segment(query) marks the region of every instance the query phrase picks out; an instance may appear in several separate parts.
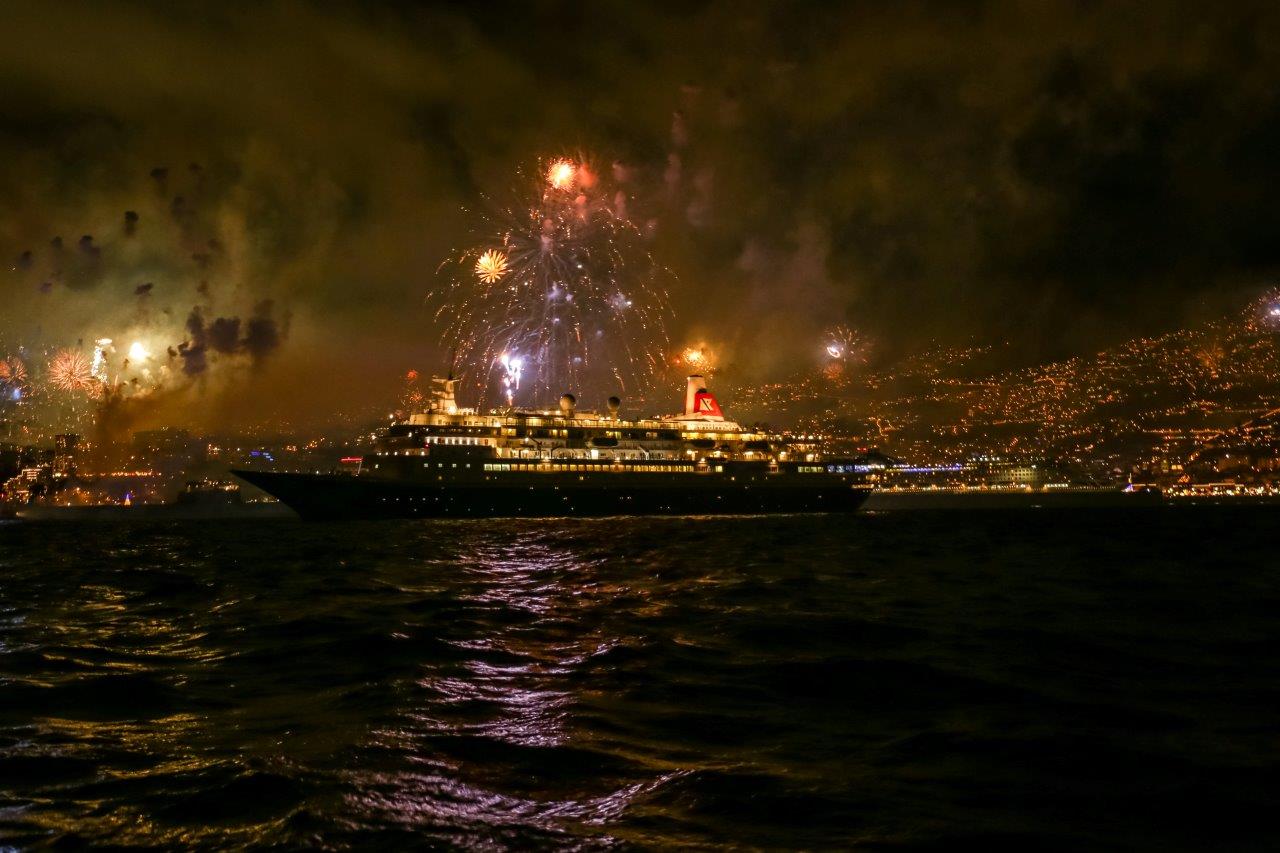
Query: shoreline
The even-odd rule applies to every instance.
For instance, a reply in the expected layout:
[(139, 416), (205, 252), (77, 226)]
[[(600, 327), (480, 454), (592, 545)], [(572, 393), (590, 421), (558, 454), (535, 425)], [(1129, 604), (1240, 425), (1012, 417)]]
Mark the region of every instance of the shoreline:
[[(1018, 490), (939, 489), (935, 490), (874, 490), (858, 512), (881, 512), (927, 510), (968, 510), (1110, 508), (1123, 509), (1202, 506), (1280, 506), (1280, 495), (1164, 495), (1153, 492), (1124, 492), (1119, 490), (1089, 489), (1031, 492)], [(0, 516), (5, 520), (28, 521), (114, 521), (295, 519), (297, 515), (282, 503), (254, 503), (232, 506), (194, 507), (177, 504), (53, 506), (25, 507)]]

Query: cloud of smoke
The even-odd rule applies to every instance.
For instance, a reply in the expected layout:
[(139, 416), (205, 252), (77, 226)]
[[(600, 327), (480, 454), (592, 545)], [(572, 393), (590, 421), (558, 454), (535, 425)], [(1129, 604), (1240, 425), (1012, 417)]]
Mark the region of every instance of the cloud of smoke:
[(222, 353), (235, 353), (240, 346), (240, 319), (236, 317), (218, 317), (207, 327), (206, 334), (210, 346), (216, 351)]

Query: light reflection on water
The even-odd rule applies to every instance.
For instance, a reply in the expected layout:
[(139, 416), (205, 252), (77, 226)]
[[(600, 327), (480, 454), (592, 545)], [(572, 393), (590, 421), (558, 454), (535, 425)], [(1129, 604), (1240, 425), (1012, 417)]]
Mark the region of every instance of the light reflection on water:
[(482, 739), (524, 748), (549, 749), (570, 744), (576, 697), (585, 682), (583, 664), (623, 642), (608, 635), (609, 620), (597, 618), (614, 606), (625, 588), (601, 582), (595, 570), (602, 559), (584, 559), (570, 544), (542, 541), (507, 541), (478, 544), (461, 562), (465, 583), (459, 596), (472, 611), (505, 613), (485, 636), (450, 639), (450, 644), (469, 655), (446, 666), (425, 662), (414, 707), (400, 716), (395, 727), (374, 732), (373, 746), (404, 753), (408, 767), (397, 772), (375, 772), (351, 777), (353, 811), (410, 826), (426, 821), (464, 826), (535, 827), (554, 836), (574, 824), (603, 825), (621, 816), (634, 797), (647, 795), (682, 772), (659, 773), (600, 794), (564, 799), (517, 796), (468, 778), (464, 762), (438, 758), (432, 747), (442, 738)]

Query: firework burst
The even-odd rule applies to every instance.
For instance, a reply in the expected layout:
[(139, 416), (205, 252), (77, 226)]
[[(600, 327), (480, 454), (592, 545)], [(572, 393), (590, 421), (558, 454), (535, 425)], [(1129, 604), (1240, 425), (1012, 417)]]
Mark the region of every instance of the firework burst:
[(101, 396), (104, 384), (95, 377), (92, 363), (80, 352), (68, 349), (57, 351), (48, 366), (48, 383), (59, 390), (71, 393), (81, 393), (94, 398)]
[(1246, 309), (1244, 318), (1246, 327), (1252, 332), (1259, 333), (1280, 331), (1280, 289), (1270, 289), (1252, 301)]
[(823, 353), (829, 361), (864, 364), (870, 359), (871, 342), (858, 331), (847, 326), (839, 325), (826, 330), (822, 335)]
[(537, 167), (538, 178), (516, 189), (509, 205), (491, 204), (477, 225), (475, 245), (442, 263), (441, 272), (448, 271), (448, 285), (432, 296), (445, 345), (456, 348), (458, 363), (469, 372), (467, 380), (481, 398), (498, 391), (512, 401), (520, 381), (511, 375), (511, 362), (518, 356), (526, 390), (532, 395), (551, 397), (566, 391), (612, 393), (619, 388), (639, 392), (649, 387), (663, 365), (669, 304), (666, 286), (671, 274), (653, 260), (640, 229), (618, 212), (608, 188), (601, 186), (584, 164), (559, 159)]
[(670, 363), (679, 370), (686, 373), (692, 371), (708, 375), (713, 374), (717, 368), (717, 356), (704, 342), (696, 345), (687, 346), (675, 353), (670, 359)]
[(0, 385), (8, 387), (21, 387), (27, 383), (27, 373), (24, 363), (16, 357), (0, 358)]
[(488, 285), (496, 284), (506, 273), (508, 268), (508, 261), (505, 253), (497, 250), (486, 250), (478, 258), (475, 265), (475, 272), (481, 283)]
[(871, 342), (859, 332), (847, 326), (840, 325), (826, 330), (821, 338), (824, 361), (821, 370), (822, 374), (827, 380), (838, 383), (847, 381), (846, 373), (857, 367), (865, 366), (869, 360), (872, 347)]
[(552, 188), (558, 190), (568, 190), (573, 188), (577, 177), (578, 167), (574, 162), (566, 159), (556, 159), (549, 164), (546, 171), (546, 182)]

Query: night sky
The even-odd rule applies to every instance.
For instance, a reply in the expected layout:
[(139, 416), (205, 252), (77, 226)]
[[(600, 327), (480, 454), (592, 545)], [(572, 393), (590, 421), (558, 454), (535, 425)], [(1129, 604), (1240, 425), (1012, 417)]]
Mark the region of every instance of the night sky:
[(1264, 3), (639, 3), (607, 0), (580, 4), (212, 4), (201, 10), (174, 3), (5, 4), (0, 62), (0, 259), (5, 260), (0, 345), (66, 345), (129, 322), (163, 328), (172, 342), (200, 335), (209, 357), (239, 364), (233, 380), (184, 362), (214, 420), (230, 421), (267, 401), (308, 412), (378, 400), (410, 366), (429, 371), (445, 361), (425, 299), (438, 286), (437, 265), (467, 237), (467, 212), (539, 158), (568, 154), (625, 176), (632, 209), (651, 229), (654, 255), (676, 273), (671, 343), (712, 342), (739, 380), (776, 376), (814, 356), (819, 331), (837, 321), (865, 330), (885, 353), (905, 352), (933, 338), (1009, 340), (1026, 360), (1074, 353), (1221, 312), (1273, 283), (1280, 252), (1280, 7)]

